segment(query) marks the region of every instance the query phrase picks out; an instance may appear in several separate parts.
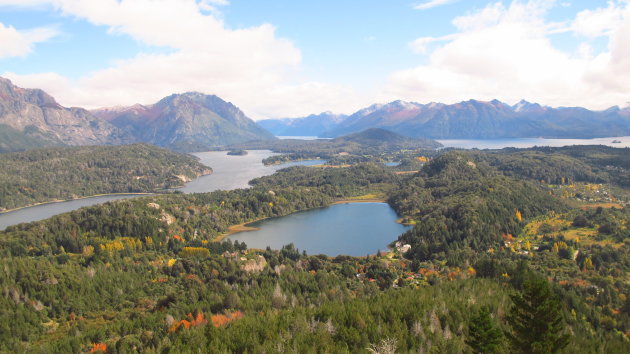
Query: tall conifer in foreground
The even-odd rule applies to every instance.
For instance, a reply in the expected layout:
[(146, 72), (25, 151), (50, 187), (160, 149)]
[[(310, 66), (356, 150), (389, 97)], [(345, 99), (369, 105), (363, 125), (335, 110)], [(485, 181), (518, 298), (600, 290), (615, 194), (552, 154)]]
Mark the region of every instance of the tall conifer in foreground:
[(501, 343), (503, 342), (503, 334), (491, 318), (489, 308), (484, 306), (472, 317), (469, 326), (469, 333), (466, 342), (473, 350), (474, 353), (496, 353), (500, 352)]
[(561, 310), (561, 305), (553, 293), (549, 283), (543, 278), (530, 274), (525, 281), (521, 292), (510, 296), (514, 304), (507, 316), (507, 320), (513, 331), (506, 333), (515, 352), (524, 353), (555, 353), (569, 344), (569, 335), (563, 334), (565, 325)]

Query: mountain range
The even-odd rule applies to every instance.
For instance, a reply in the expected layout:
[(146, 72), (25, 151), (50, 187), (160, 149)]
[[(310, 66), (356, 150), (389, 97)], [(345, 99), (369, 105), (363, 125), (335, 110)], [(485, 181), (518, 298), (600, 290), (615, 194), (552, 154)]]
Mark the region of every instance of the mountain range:
[(319, 114), (313, 114), (306, 117), (296, 118), (272, 119), (261, 120), (256, 122), (261, 126), (277, 136), (318, 136), (329, 130), (334, 128), (347, 118), (347, 115), (339, 114), (335, 114), (331, 112), (324, 112)]
[(39, 89), (26, 89), (15, 86), (8, 80), (0, 77), (0, 152), (16, 151), (39, 147), (69, 145), (115, 145), (136, 142), (144, 142), (184, 152), (198, 151), (257, 140), (274, 140), (274, 135), (336, 137), (363, 131), (370, 128), (382, 128), (408, 137), (439, 139), (484, 139), (541, 137), (550, 138), (587, 138), (625, 136), (630, 135), (630, 108), (613, 107), (602, 111), (594, 111), (578, 107), (564, 107), (554, 108), (524, 101), (511, 105), (496, 100), (488, 101), (471, 100), (453, 104), (434, 103), (424, 104), (400, 101), (369, 106), (348, 116), (326, 112), (293, 119), (271, 119), (255, 122), (249, 118), (236, 106), (216, 96), (193, 92), (171, 95), (153, 104), (98, 109), (91, 111), (82, 108), (61, 106), (53, 97)]
[[(630, 108), (613, 107), (603, 111), (593, 111), (578, 107), (566, 107), (554, 108), (524, 101), (511, 105), (495, 100), (487, 101), (470, 100), (454, 104), (433, 103), (425, 104), (411, 102), (397, 101), (386, 104), (376, 104), (358, 111), (350, 116), (341, 119), (334, 126), (326, 125), (317, 126), (311, 130), (321, 137), (336, 137), (361, 131), (370, 128), (382, 128), (408, 136), (438, 139), (483, 139), (540, 137), (553, 138), (588, 138), (630, 135)], [(275, 133), (294, 125), (304, 126), (315, 125), (318, 121), (313, 115), (305, 118), (273, 120), (274, 126), (264, 121), (257, 122)]]
[(275, 139), (273, 135), (259, 126), (234, 105), (223, 100), (216, 96), (192, 92), (171, 95), (152, 105), (136, 105), (129, 107), (105, 108), (91, 111), (81, 108), (66, 108), (57, 103), (53, 97), (39, 89), (26, 89), (15, 86), (8, 79), (0, 78), (0, 152), (18, 151), (40, 147), (71, 145), (117, 145), (138, 142), (144, 142), (180, 151), (204, 151), (214, 147), (254, 140)]

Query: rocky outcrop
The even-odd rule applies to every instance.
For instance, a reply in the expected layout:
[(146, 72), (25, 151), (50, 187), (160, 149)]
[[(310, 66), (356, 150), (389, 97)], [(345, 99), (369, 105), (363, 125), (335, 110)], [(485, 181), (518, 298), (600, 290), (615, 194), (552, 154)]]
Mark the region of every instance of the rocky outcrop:
[(254, 259), (250, 259), (246, 260), (244, 264), (241, 265), (241, 269), (246, 272), (249, 273), (256, 273), (261, 271), (267, 266), (267, 262), (264, 256), (260, 255), (259, 255)]
[(45, 146), (70, 145), (97, 145), (130, 143), (134, 140), (130, 134), (95, 116), (85, 109), (79, 108), (66, 108), (57, 103), (53, 97), (39, 89), (26, 89), (15, 86), (8, 79), (0, 78), (0, 125), (8, 127), (23, 135), (22, 140), (32, 138), (40, 141), (36, 147)]

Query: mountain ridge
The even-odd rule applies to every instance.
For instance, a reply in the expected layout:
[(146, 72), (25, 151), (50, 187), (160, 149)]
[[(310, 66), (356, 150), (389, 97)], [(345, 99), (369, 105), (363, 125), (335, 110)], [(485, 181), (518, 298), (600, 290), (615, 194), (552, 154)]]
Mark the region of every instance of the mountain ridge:
[(347, 115), (337, 114), (328, 111), (317, 114), (312, 114), (306, 117), (294, 118), (266, 119), (257, 121), (257, 124), (268, 130), (277, 136), (302, 136), (309, 135), (316, 136), (335, 126), (347, 118)]
[(630, 110), (612, 109), (593, 111), (580, 107), (562, 107), (554, 108), (523, 100), (512, 106), (497, 100), (487, 101), (469, 100), (453, 104), (430, 104), (408, 103), (404, 108), (395, 102), (387, 104), (365, 115), (360, 111), (352, 115), (338, 126), (322, 134), (325, 137), (333, 137), (364, 129), (368, 127), (383, 127), (408, 136), (425, 137), (436, 139), (476, 139), (544, 137), (551, 138), (588, 138), (630, 135)]
[(186, 152), (207, 150), (219, 146), (255, 140), (275, 139), (273, 135), (262, 128), (244, 114), (239, 108), (215, 95), (208, 95), (197, 92), (187, 92), (182, 94), (172, 94), (151, 105), (142, 105), (138, 104), (127, 107), (104, 108), (91, 111), (98, 117), (122, 129), (129, 131), (141, 141), (176, 150)]
[(129, 143), (135, 141), (128, 133), (94, 116), (88, 111), (82, 108), (74, 107), (67, 108), (61, 105), (51, 96), (41, 89), (29, 89), (16, 86), (10, 80), (0, 77), (0, 122), (6, 134), (11, 134), (16, 147), (8, 146), (3, 146), (2, 151), (11, 151), (22, 150), (32, 145), (39, 147), (44, 146), (75, 145), (109, 145)]

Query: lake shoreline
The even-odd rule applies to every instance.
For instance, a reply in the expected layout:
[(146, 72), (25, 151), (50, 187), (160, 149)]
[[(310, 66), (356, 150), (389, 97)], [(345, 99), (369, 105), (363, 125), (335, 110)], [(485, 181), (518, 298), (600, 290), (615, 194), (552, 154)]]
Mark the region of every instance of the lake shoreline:
[[(359, 200), (332, 200), (324, 206), (296, 211), (287, 215), (272, 217), (253, 223), (245, 223), (233, 226), (230, 231), (241, 231), (243, 226), (247, 228), (258, 227), (256, 231), (230, 233), (227, 241), (231, 243), (237, 241), (246, 243), (248, 249), (279, 249), (292, 243), (301, 253), (304, 249), (309, 254), (323, 254), (329, 257), (335, 257), (339, 255), (346, 255), (356, 257), (375, 254), (378, 249), (382, 252), (386, 251), (391, 243), (397, 240), (399, 235), (409, 230), (409, 227), (398, 222), (399, 217), (390, 205), (374, 198)], [(214, 240), (221, 240), (228, 236), (227, 232)]]
[(50, 204), (60, 203), (78, 200), (94, 198), (99, 197), (113, 196), (122, 195), (146, 195), (167, 194), (169, 193), (153, 192), (140, 192), (132, 193), (134, 192), (124, 193), (110, 193), (98, 194), (70, 199), (61, 199), (42, 202), (31, 204), (24, 206), (16, 208), (4, 210), (0, 211), (0, 215), (32, 207), (45, 205)]
[(387, 203), (385, 199), (377, 198), (371, 198), (369, 199), (345, 199), (336, 201), (329, 205), (329, 206), (334, 205), (344, 204), (357, 203)]
[(260, 230), (260, 228), (247, 226), (245, 225), (264, 220), (269, 218), (260, 218), (255, 220), (246, 222), (240, 224), (229, 226), (227, 232), (221, 234), (216, 236), (211, 242), (220, 242), (224, 240), (228, 237), (232, 235), (237, 233), (251, 231), (255, 231)]
[[(211, 242), (220, 242), (224, 240), (228, 237), (234, 234), (242, 232), (253, 231), (257, 231), (261, 228), (246, 226), (249, 224), (268, 219), (275, 218), (273, 217), (266, 217), (264, 218), (260, 218), (250, 221), (245, 222), (240, 224), (232, 225), (228, 227), (228, 231), (216, 236)], [(383, 199), (371, 198), (373, 199), (346, 199), (334, 201), (334, 202), (325, 206), (301, 210), (288, 214), (289, 215), (295, 213), (302, 212), (310, 210), (329, 207), (335, 205), (357, 203), (388, 203)], [(405, 224), (400, 222), (399, 223), (397, 219), (396, 222), (400, 224), (405, 225)]]
[(209, 167), (196, 176), (194, 180), (185, 181), (187, 180), (181, 179), (183, 183), (181, 185), (166, 189), (163, 189), (151, 192), (124, 192), (104, 193), (86, 196), (79, 197), (70, 199), (56, 199), (48, 201), (35, 203), (20, 207), (11, 209), (3, 210), (0, 207), (0, 215), (32, 207), (45, 205), (50, 204), (66, 202), (85, 199), (100, 197), (123, 195), (146, 195), (169, 194), (173, 191), (184, 187), (186, 183), (191, 182), (201, 177), (214, 174), (212, 168), (208, 166), (205, 167)]
[[(327, 159), (315, 158), (302, 158), (298, 159), (293, 159), (285, 161), (279, 161), (265, 164), (263, 161), (263, 165), (266, 167), (271, 167), (286, 164), (297, 163), (305, 161), (321, 161), (325, 162), (326, 160)], [(306, 167), (321, 167), (326, 166), (322, 164), (320, 165), (303, 165)], [(275, 154), (282, 155), (282, 153), (281, 153), (277, 153)]]

